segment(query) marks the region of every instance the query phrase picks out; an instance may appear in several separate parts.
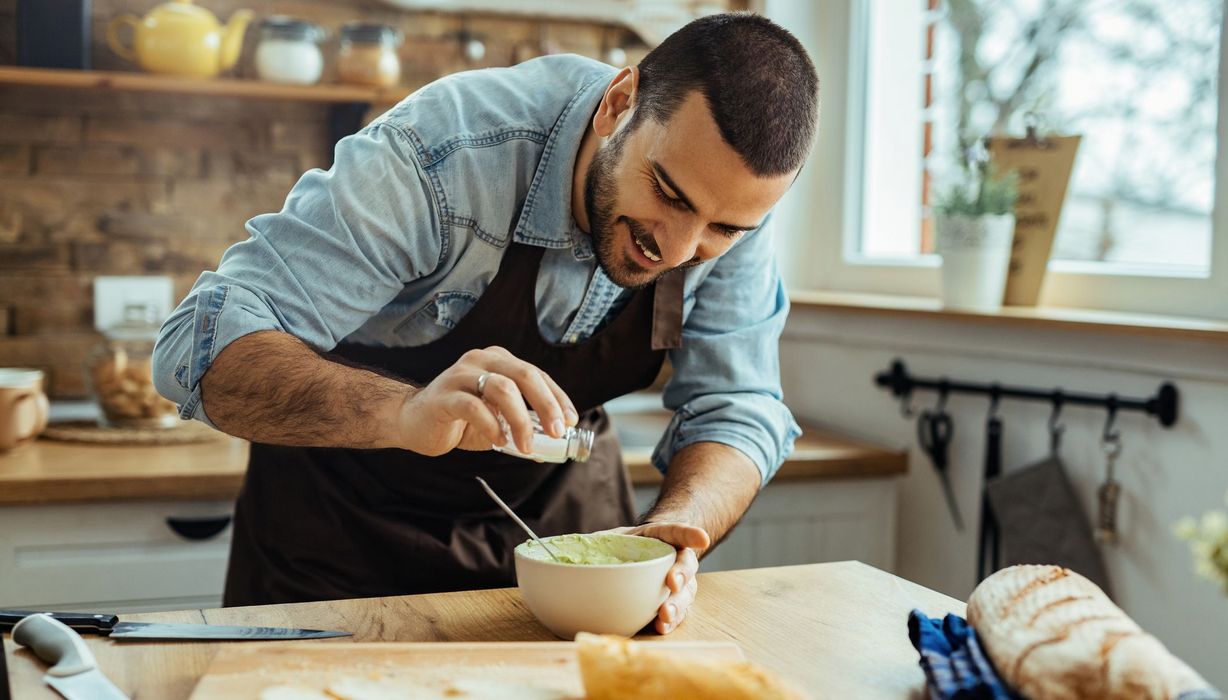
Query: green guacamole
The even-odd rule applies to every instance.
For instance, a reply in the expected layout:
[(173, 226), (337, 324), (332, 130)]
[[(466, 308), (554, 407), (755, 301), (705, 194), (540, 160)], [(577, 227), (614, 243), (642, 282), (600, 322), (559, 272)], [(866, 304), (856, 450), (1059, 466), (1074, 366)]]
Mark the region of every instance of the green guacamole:
[[(659, 540), (645, 537), (610, 534), (566, 534), (542, 539), (561, 563), (577, 565), (612, 565), (648, 561), (675, 552), (673, 547)], [(530, 540), (518, 546), (518, 550), (529, 558), (545, 561), (554, 561), (550, 554), (535, 541)]]

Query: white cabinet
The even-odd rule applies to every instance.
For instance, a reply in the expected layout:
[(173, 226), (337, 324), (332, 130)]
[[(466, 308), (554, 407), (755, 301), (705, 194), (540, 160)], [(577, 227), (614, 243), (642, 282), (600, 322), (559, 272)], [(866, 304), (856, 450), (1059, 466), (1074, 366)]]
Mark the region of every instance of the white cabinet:
[(231, 502), (164, 501), (22, 506), (0, 506), (0, 608), (129, 612), (215, 607), (220, 605), (229, 546)]
[[(762, 491), (742, 521), (701, 563), (702, 572), (847, 560), (857, 560), (885, 570), (894, 570), (895, 563), (897, 478), (888, 478), (806, 480), (771, 482)], [(659, 492), (656, 486), (635, 488), (639, 512), (647, 510)]]
[[(131, 612), (220, 607), (231, 534), (231, 502), (162, 501), (16, 506), (0, 507), (0, 608)], [(888, 570), (894, 566), (895, 540), (896, 479), (890, 478), (784, 481), (768, 484), (736, 530), (702, 562), (702, 571), (710, 571), (854, 559)], [(656, 485), (636, 488), (638, 507), (645, 511), (657, 494)]]

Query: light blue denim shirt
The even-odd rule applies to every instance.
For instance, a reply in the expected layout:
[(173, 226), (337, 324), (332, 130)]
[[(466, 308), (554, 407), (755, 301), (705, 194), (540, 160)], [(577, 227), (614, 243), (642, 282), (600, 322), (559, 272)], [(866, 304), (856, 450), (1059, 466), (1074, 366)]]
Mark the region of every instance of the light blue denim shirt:
[[(496, 273), (509, 240), (546, 248), (535, 292), (541, 331), (551, 341), (570, 344), (589, 338), (622, 308), (630, 294), (610, 281), (597, 266), (588, 235), (578, 229), (571, 214), (572, 175), (580, 142), (615, 69), (579, 56), (549, 56), (510, 67), (450, 75), (419, 90), (359, 132), (338, 142), (332, 169), (308, 171), (291, 190), (281, 212), (256, 216), (246, 223), (250, 238), (229, 248), (215, 271), (206, 271), (164, 325), (154, 354), (154, 378), (159, 392), (179, 405), (182, 417), (209, 421), (201, 403), (200, 380), (220, 351), (237, 338), (259, 330), (282, 330), (325, 352), (343, 341), (394, 347), (423, 345), (448, 333), (480, 297)], [(669, 352), (674, 374), (664, 390), (664, 403), (676, 415), (652, 457), (662, 472), (678, 449), (699, 442), (720, 442), (744, 452), (759, 466), (765, 485), (791, 450), (799, 429), (781, 399), (777, 343), (789, 308), (767, 231), (746, 233), (726, 255), (685, 271), (683, 347)]]

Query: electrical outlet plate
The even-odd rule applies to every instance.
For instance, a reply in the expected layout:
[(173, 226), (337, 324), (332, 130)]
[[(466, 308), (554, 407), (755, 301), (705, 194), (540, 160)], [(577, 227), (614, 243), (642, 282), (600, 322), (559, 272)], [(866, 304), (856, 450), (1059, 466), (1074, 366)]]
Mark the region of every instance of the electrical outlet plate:
[(95, 278), (93, 287), (94, 299), (94, 327), (101, 332), (123, 320), (125, 306), (129, 304), (144, 304), (153, 308), (159, 322), (169, 316), (173, 299), (173, 283), (171, 277), (159, 276), (101, 276)]

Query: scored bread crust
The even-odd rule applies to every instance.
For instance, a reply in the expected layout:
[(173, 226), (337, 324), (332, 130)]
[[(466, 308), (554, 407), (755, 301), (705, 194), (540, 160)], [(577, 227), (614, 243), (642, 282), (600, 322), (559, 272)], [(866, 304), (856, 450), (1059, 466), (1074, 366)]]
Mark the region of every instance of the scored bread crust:
[(807, 696), (766, 670), (748, 662), (725, 662), (656, 650), (650, 645), (642, 646), (620, 637), (579, 633), (576, 638), (580, 668), (587, 700), (807, 700)]
[(967, 616), (1004, 681), (1032, 700), (1112, 700), (1123, 699), (1172, 700), (1184, 692), (1209, 688), (1209, 684), (1187, 665), (1172, 655), (1158, 640), (1141, 629), (1092, 582), (1073, 571), (1057, 566), (1026, 565), (1009, 567), (990, 576), (975, 589), (967, 604)]

